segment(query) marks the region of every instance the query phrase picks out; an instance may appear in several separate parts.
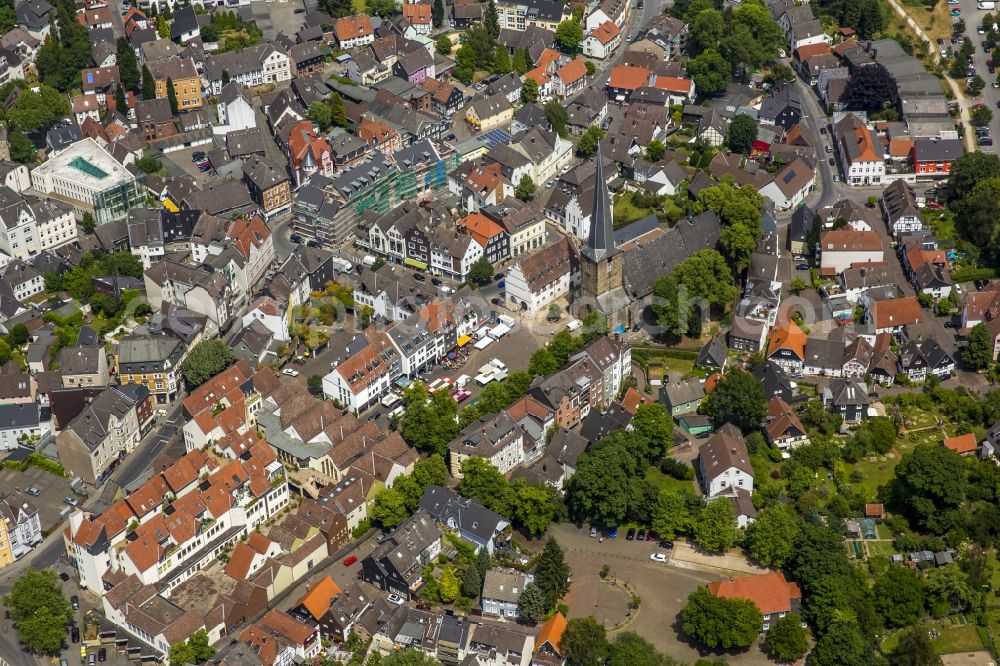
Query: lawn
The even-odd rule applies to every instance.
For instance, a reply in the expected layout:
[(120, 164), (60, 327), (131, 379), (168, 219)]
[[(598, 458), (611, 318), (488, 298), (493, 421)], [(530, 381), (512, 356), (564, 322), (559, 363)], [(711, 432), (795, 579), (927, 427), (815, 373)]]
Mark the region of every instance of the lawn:
[(870, 557), (890, 557), (895, 551), (891, 542), (883, 541), (868, 541), (866, 543)]
[(914, 406), (909, 406), (901, 409), (901, 413), (906, 424), (906, 429), (910, 431), (936, 426), (936, 420), (934, 414)]
[(629, 192), (625, 192), (615, 198), (613, 209), (613, 225), (616, 230), (656, 212), (653, 208), (639, 208), (632, 203), (632, 194)]
[(355, 14), (361, 14), (367, 12), (367, 5), (365, 0), (352, 0), (352, 6)]
[(939, 637), (933, 640), (932, 643), (937, 654), (947, 654), (965, 652), (975, 652), (983, 649), (984, 647), (974, 625), (969, 624), (939, 629), (940, 633)]
[(948, 210), (935, 210), (927, 208), (921, 211), (921, 215), (926, 226), (929, 226), (937, 238), (942, 241), (950, 241), (954, 242), (957, 238), (957, 233), (955, 228), (954, 213)]
[(950, 39), (953, 31), (950, 13), (950, 8), (944, 0), (939, 0), (931, 9), (925, 3), (916, 4), (900, 3), (909, 16), (920, 26), (936, 46), (937, 39)]
[(651, 466), (647, 469), (646, 480), (660, 489), (664, 491), (683, 491), (694, 492), (694, 480), (679, 480), (664, 474), (657, 467)]

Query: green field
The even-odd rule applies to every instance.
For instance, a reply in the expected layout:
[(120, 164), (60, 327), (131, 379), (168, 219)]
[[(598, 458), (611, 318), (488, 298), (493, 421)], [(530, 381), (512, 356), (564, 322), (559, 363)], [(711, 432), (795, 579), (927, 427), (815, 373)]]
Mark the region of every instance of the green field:
[(947, 654), (965, 652), (975, 652), (983, 649), (984, 647), (974, 625), (969, 624), (960, 626), (947, 627), (939, 630), (941, 636), (931, 641), (937, 654)]
[(647, 469), (646, 480), (657, 487), (661, 490), (694, 492), (694, 480), (679, 480), (664, 474), (657, 467), (651, 466)]

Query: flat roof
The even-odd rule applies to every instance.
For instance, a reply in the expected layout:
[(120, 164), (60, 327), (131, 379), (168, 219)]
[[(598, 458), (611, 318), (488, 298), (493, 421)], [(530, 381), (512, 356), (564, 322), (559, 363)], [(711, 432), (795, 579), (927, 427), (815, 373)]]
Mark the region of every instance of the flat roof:
[(92, 139), (86, 138), (71, 145), (33, 170), (41, 175), (53, 175), (78, 182), (85, 187), (95, 190), (102, 190), (135, 180), (132, 174)]

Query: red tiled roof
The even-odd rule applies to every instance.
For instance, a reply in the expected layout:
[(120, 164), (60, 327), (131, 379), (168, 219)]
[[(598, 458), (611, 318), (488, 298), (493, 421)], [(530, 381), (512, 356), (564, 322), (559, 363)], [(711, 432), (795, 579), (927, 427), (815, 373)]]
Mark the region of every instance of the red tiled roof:
[(366, 14), (360, 14), (337, 19), (334, 25), (334, 33), (339, 41), (343, 41), (373, 34), (373, 29), (370, 17)]
[(766, 615), (791, 611), (791, 600), (801, 598), (801, 592), (797, 584), (786, 581), (783, 574), (779, 572), (772, 572), (767, 574), (753, 575), (729, 580), (709, 583), (707, 587), (710, 592), (719, 597), (745, 599), (754, 602), (762, 614)]
[(973, 452), (978, 449), (978, 444), (975, 435), (971, 433), (965, 434), (945, 439), (943, 443), (945, 447), (954, 451), (960, 454), (964, 454)]
[(603, 45), (607, 45), (616, 37), (620, 35), (620, 31), (617, 26), (613, 21), (609, 20), (591, 31), (591, 35)]
[(405, 19), (413, 24), (420, 25), (429, 25), (431, 22), (431, 5), (423, 3), (404, 2), (402, 9), (402, 14)]
[(587, 73), (585, 61), (580, 57), (577, 58), (567, 63), (557, 70), (556, 74), (564, 83), (568, 85), (580, 80), (585, 77)]
[(628, 65), (617, 65), (612, 70), (609, 81), (609, 87), (627, 90), (633, 90), (648, 85), (650, 72), (647, 68)]
[(922, 314), (919, 302), (912, 296), (875, 302), (871, 307), (876, 328), (881, 329), (922, 322)]

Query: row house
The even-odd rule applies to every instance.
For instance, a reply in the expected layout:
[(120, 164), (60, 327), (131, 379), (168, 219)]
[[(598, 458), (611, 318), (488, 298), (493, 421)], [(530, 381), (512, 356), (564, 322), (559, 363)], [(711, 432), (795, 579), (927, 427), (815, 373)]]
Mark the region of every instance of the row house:
[(82, 585), (102, 597), (108, 589), (103, 581), (106, 574), (115, 572), (135, 576), (142, 584), (158, 586), (166, 596), (176, 586), (215, 560), (224, 549), (234, 546), (241, 536), (247, 536), (289, 503), (288, 487), (284, 480), (284, 470), (267, 443), (260, 441), (249, 450), (243, 458), (220, 465), (197, 450), (188, 453), (171, 466), (153, 476), (137, 490), (114, 503), (102, 514), (94, 515), (78, 510), (72, 514), (63, 535), (67, 555), (76, 565)]
[(45, 199), (17, 192), (4, 184), (0, 189), (0, 250), (9, 257), (23, 260), (27, 260), (45, 250), (51, 250), (76, 241), (77, 237), (77, 228), (73, 207), (54, 199)]
[(227, 326), (232, 312), (231, 306), (235, 296), (233, 288), (224, 276), (211, 266), (204, 264), (196, 268), (165, 259), (154, 265), (144, 273), (144, 282), (150, 305), (154, 310), (159, 310), (163, 303), (167, 303), (190, 310), (207, 317), (206, 337), (210, 337)]
[(473, 457), (482, 459), (488, 462), (504, 475), (508, 474), (523, 462), (524, 432), (520, 426), (507, 412), (505, 411), (491, 416), (485, 416), (463, 429), (459, 436), (449, 444), (449, 462), (451, 474), (455, 478), (462, 478), (462, 466), (465, 460)]
[(402, 374), (402, 364), (399, 354), (386, 333), (371, 328), (355, 338), (351, 345), (357, 349), (323, 378), (323, 392), (328, 399), (337, 401), (345, 405), (355, 413), (359, 413), (374, 405), (391, 389), (395, 382)]
[(848, 114), (834, 125), (834, 134), (844, 180), (847, 184), (869, 186), (882, 184), (885, 174), (885, 166), (883, 149), (873, 130), (869, 129), (855, 114)]
[(318, 132), (311, 120), (303, 120), (293, 127), (288, 139), (288, 152), (290, 165), (297, 188), (307, 183), (315, 174), (330, 177), (334, 176), (334, 165), (333, 152), (329, 142), (326, 137)]
[(535, 316), (548, 308), (550, 304), (567, 295), (579, 283), (579, 258), (575, 247), (569, 239), (562, 237), (554, 243), (520, 260), (509, 268), (505, 277), (505, 300), (509, 306), (524, 309)]
[(129, 454), (140, 441), (139, 408), (150, 397), (144, 387), (131, 386), (119, 387), (113, 386), (106, 388), (70, 422), (56, 437), (59, 458), (68, 473), (92, 486), (97, 487), (119, 461)]
[(621, 46), (622, 40), (621, 31), (613, 21), (609, 20), (591, 30), (583, 42), (583, 53), (589, 57), (603, 60), (609, 57)]
[(201, 449), (231, 434), (243, 435), (255, 427), (255, 413), (260, 410), (262, 403), (260, 394), (253, 385), (251, 367), (244, 361), (240, 361), (220, 373), (194, 390), (184, 399), (183, 404), (186, 420), (182, 432), (186, 451)]
[(819, 246), (820, 258), (820, 273), (824, 276), (836, 276), (851, 266), (882, 262), (884, 258), (884, 250), (881, 238), (877, 232), (871, 231), (856, 231), (852, 229), (845, 228), (828, 231), (821, 234)]
[(209, 92), (213, 95), (221, 94), (224, 82), (234, 81), (250, 89), (267, 84), (275, 84), (291, 80), (292, 76), (292, 65), (290, 57), (277, 44), (263, 43), (254, 46), (207, 57), (205, 63), (205, 78)]
[(515, 189), (514, 184), (504, 175), (501, 165), (496, 162), (490, 163), (469, 161), (463, 163), (448, 175), (449, 192), (458, 197), (466, 210), (474, 212), (484, 207), (499, 205), (509, 198), (513, 198)]
[[(115, 373), (122, 386), (143, 385), (157, 404), (166, 404), (174, 399), (182, 388), (183, 380), (181, 373), (181, 366), (188, 350), (188, 344), (180, 338), (167, 332), (129, 335), (119, 341), (115, 358)], [(201, 336), (197, 333), (192, 340), (192, 347)]]

